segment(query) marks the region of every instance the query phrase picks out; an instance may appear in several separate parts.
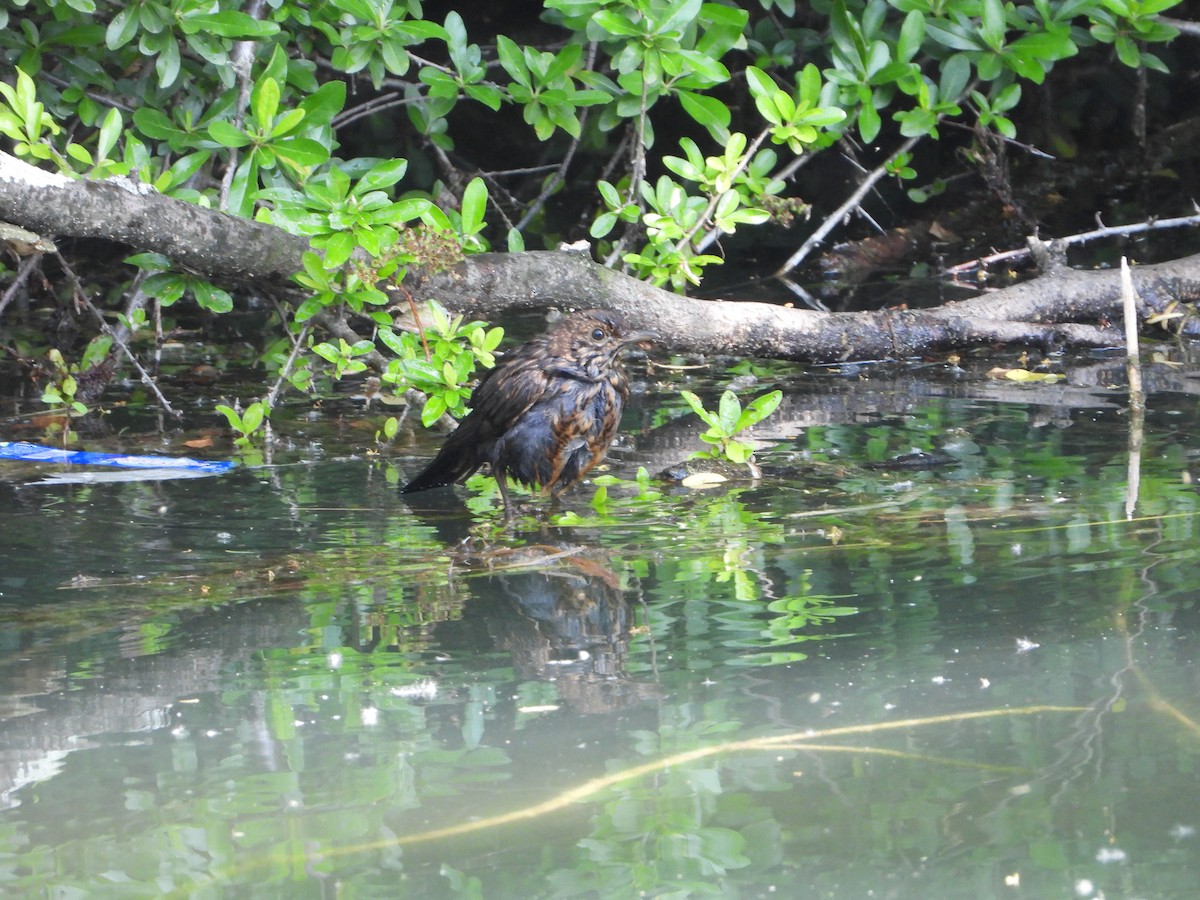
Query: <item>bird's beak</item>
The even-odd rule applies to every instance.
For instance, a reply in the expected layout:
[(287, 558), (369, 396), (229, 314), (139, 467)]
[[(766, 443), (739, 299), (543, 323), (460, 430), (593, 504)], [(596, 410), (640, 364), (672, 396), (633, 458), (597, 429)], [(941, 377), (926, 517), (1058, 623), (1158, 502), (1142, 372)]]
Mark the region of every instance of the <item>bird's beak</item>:
[[(661, 336), (656, 332), (652, 330), (633, 331), (622, 338), (622, 344), (626, 345), (631, 344), (643, 345), (663, 342)], [(649, 349), (643, 346), (642, 349)]]

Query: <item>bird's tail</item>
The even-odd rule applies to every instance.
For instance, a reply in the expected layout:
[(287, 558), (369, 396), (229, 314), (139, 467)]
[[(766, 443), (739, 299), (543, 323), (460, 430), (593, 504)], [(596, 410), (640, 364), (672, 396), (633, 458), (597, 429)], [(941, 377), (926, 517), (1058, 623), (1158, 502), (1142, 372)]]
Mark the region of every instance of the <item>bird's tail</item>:
[(460, 453), (448, 453), (444, 449), (425, 469), (402, 488), (401, 493), (413, 493), (448, 485), (463, 480), (478, 468), (479, 463), (472, 460), (469, 455)]

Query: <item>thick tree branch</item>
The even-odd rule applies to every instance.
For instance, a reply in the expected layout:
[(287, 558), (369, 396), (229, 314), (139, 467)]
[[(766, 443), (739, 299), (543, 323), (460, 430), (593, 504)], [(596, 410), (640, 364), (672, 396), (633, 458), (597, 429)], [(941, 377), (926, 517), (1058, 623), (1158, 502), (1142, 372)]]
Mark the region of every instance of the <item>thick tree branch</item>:
[[(1038, 279), (980, 297), (924, 311), (897, 310), (830, 314), (760, 303), (699, 300), (670, 293), (594, 263), (585, 255), (546, 251), (472, 256), (447, 271), (433, 275), (412, 274), (408, 284), (415, 296), (436, 298), (453, 310), (492, 319), (508, 310), (599, 306), (622, 311), (635, 326), (656, 328), (674, 350), (819, 362), (911, 358), (984, 344), (1095, 347), (1122, 346), (1121, 333), (1107, 326), (1108, 317), (1118, 321), (1120, 286), (1117, 272), (1055, 269)], [(300, 268), (307, 241), (275, 228), (171, 199), (127, 180), (77, 181), (46, 173), (0, 152), (0, 217), (31, 230), (60, 235), (104, 238), (165, 254), (183, 266), (218, 280), (280, 284)], [(1200, 255), (1134, 270), (1134, 283), (1143, 301), (1142, 317), (1200, 297)], [(359, 338), (348, 321), (323, 316), (321, 325), (352, 342)]]
[[(984, 344), (1103, 347), (1121, 345), (1120, 331), (1086, 323), (1099, 321), (1119, 305), (1119, 285), (1116, 273), (1063, 271), (1062, 282), (1068, 290), (1059, 302), (1053, 288), (1036, 289), (1042, 280), (981, 298), (953, 303), (928, 311), (891, 310), (851, 313), (822, 313), (753, 302), (724, 302), (681, 297), (593, 263), (583, 255), (553, 252), (528, 252), (520, 254), (486, 254), (470, 257), (448, 271), (421, 279), (413, 287), (415, 295), (435, 298), (453, 310), (489, 318), (509, 309), (601, 306), (618, 310), (636, 327), (656, 327), (677, 350), (818, 362), (903, 358)], [(1192, 260), (1192, 278), (1200, 277), (1200, 256)], [(1139, 287), (1163, 281), (1142, 277)], [(1096, 303), (1081, 302), (1089, 290)]]
[(41, 170), (0, 151), (0, 218), (36, 232), (65, 236), (109, 239), (138, 249), (162, 253), (180, 265), (206, 275), (245, 283), (284, 282), (301, 267), (301, 256), (308, 247), (307, 241), (276, 228), (166, 197), (150, 187), (122, 177), (104, 180), (71, 179)]

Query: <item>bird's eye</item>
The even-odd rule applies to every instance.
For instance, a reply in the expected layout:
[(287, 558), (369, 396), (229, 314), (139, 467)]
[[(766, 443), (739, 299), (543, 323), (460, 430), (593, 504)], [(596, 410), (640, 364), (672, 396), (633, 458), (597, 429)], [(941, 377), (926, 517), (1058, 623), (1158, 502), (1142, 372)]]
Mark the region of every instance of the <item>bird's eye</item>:
[(606, 335), (606, 331), (602, 328), (598, 327), (591, 332), (591, 338), (595, 341), (600, 341), (604, 339)]

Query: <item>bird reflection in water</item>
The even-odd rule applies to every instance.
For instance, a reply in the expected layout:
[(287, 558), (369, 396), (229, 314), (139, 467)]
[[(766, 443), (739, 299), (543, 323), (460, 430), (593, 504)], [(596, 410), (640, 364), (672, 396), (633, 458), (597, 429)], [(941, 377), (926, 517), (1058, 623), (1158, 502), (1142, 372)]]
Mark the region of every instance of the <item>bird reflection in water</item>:
[(521, 678), (553, 681), (563, 702), (579, 712), (598, 713), (623, 708), (661, 695), (660, 685), (632, 680), (625, 670), (631, 637), (636, 633), (635, 617), (617, 575), (605, 565), (580, 553), (580, 549), (540, 545), (489, 553), (491, 573), (470, 579), (473, 591), (463, 613), (463, 623), (481, 622), (498, 648), (512, 652), (515, 669)]

